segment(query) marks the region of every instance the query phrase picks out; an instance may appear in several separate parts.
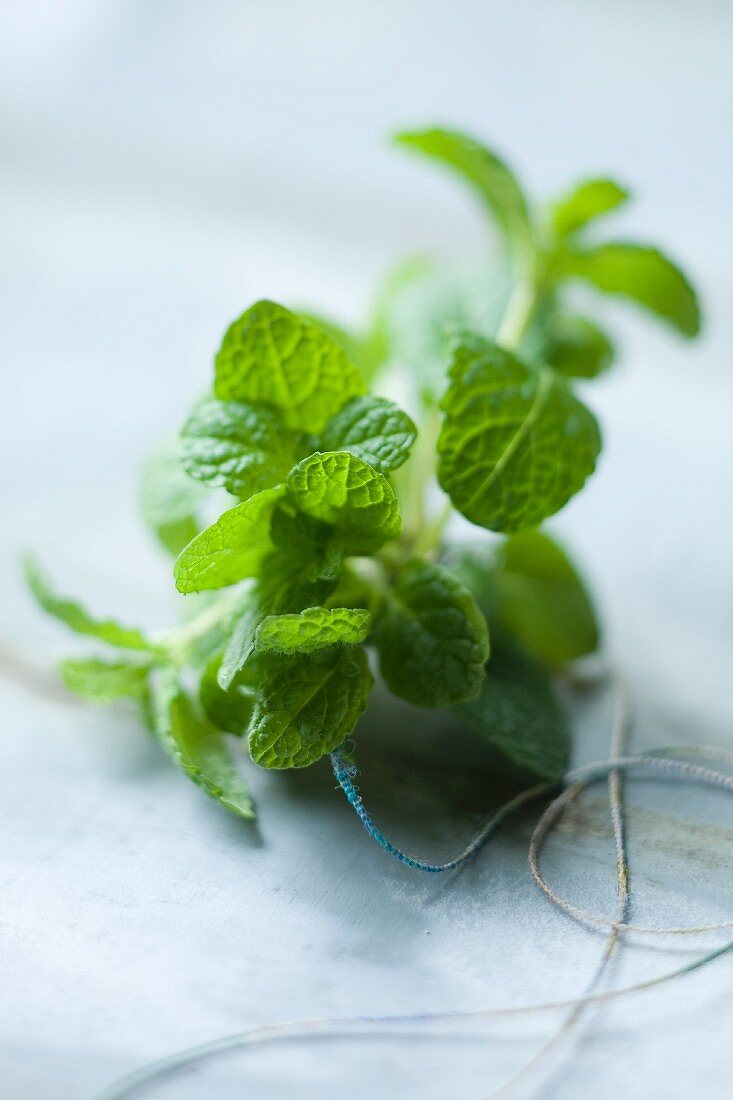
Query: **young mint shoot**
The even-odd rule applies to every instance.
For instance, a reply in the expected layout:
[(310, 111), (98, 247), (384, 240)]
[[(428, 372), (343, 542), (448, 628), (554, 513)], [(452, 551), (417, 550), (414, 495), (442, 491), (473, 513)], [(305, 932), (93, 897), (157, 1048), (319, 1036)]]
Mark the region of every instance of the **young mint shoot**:
[[(701, 319), (696, 294), (678, 267), (656, 247), (597, 236), (630, 193), (610, 178), (585, 179), (544, 208), (532, 203), (509, 167), (494, 152), (461, 133), (432, 129), (397, 135), (398, 146), (436, 162), (478, 198), (501, 243), (490, 260), (455, 265), (410, 259), (386, 279), (366, 330), (352, 333), (327, 319), (264, 300), (252, 305), (228, 327), (216, 356), (210, 396), (195, 404), (178, 437), (162, 447), (145, 467), (142, 497), (144, 519), (174, 558), (173, 575), (178, 591), (202, 603), (180, 626), (154, 633), (92, 616), (79, 604), (58, 596), (32, 560), (26, 566), (29, 585), (41, 606), (73, 630), (107, 646), (107, 654), (64, 661), (60, 669), (67, 687), (93, 703), (132, 699), (167, 753), (204, 791), (243, 818), (255, 814), (239, 759), (247, 750), (256, 765), (277, 769), (308, 766), (349, 739), (369, 700), (376, 669), (389, 691), (416, 706), (446, 708), (528, 778), (553, 779), (566, 768), (571, 734), (552, 682), (558, 671), (598, 648), (600, 630), (587, 588), (564, 550), (540, 527), (580, 490), (594, 471), (602, 448), (600, 429), (580, 387), (610, 368), (615, 344), (599, 324), (573, 306), (573, 283), (633, 302), (686, 338), (697, 336)], [(452, 543), (446, 537), (448, 520), (458, 514), (479, 530)], [(217, 519), (202, 529), (200, 515), (207, 498), (226, 501)]]

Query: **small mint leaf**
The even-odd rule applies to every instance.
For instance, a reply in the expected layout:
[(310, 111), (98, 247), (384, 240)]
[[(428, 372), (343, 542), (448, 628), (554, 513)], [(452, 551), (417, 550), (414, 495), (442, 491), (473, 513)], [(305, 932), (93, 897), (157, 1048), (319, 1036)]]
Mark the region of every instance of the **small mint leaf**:
[(53, 591), (44, 575), (34, 560), (28, 555), (24, 560), (24, 569), (27, 583), (32, 593), (40, 605), (46, 612), (60, 620), (77, 633), (93, 637), (118, 648), (156, 652), (155, 647), (139, 629), (125, 626), (112, 619), (101, 619), (93, 617), (80, 603), (61, 597)]
[(527, 200), (516, 178), (504, 162), (493, 152), (467, 135), (454, 131), (436, 128), (420, 131), (399, 133), (395, 140), (399, 144), (440, 162), (461, 176), (471, 187), (499, 224), (510, 246), (525, 249), (531, 240), (532, 232)]
[(215, 394), (220, 400), (263, 403), (278, 408), (289, 428), (317, 434), (347, 400), (364, 391), (364, 383), (341, 347), (321, 328), (275, 303), (263, 300), (256, 303), (231, 325), (225, 335), (215, 363)]
[(196, 536), (179, 554), (174, 567), (175, 584), (180, 592), (187, 593), (224, 587), (256, 575), (263, 557), (271, 547), (269, 536), (270, 521), (274, 507), (283, 494), (284, 488), (280, 486), (263, 490), (221, 515), (216, 522)]
[(556, 262), (555, 273), (564, 278), (578, 278), (590, 283), (602, 292), (623, 296), (638, 303), (686, 337), (694, 337), (699, 333), (701, 325), (700, 309), (695, 291), (680, 268), (656, 248), (629, 243), (612, 242), (583, 250), (569, 250), (560, 253)]
[(255, 817), (254, 807), (244, 779), (234, 762), (226, 737), (198, 714), (191, 700), (181, 688), (174, 669), (163, 669), (152, 682), (152, 708), (154, 732), (166, 751), (190, 779), (227, 809), (244, 818)]
[(327, 451), (346, 451), (360, 458), (379, 471), (385, 473), (402, 465), (408, 456), (417, 436), (417, 429), (412, 419), (395, 404), (384, 398), (373, 396), (360, 396), (350, 400), (327, 424), (320, 438), (321, 446)]
[(296, 652), (309, 653), (337, 644), (356, 644), (366, 640), (371, 626), (371, 614), (366, 610), (341, 607), (329, 609), (321, 607), (312, 607), (295, 614), (275, 615), (264, 618), (257, 629), (256, 644), (258, 648), (287, 654)]
[(88, 659), (67, 659), (60, 664), (60, 672), (66, 687), (89, 702), (107, 704), (126, 697), (140, 701), (146, 698), (149, 666), (137, 664), (119, 662), (113, 663), (93, 658)]
[(302, 452), (298, 453), (291, 433), (285, 428), (277, 411), (266, 406), (256, 406), (242, 402), (224, 402), (211, 398), (199, 405), (182, 429), (183, 467), (190, 476), (213, 486), (222, 486), (235, 495), (246, 498), (263, 489), (271, 487), (282, 481)]
[(263, 767), (277, 769), (308, 766), (338, 746), (348, 737), (366, 706), (373, 682), (365, 652), (361, 646), (334, 647), (308, 655), (263, 655), (258, 701), (250, 728), (249, 739), (250, 752), (255, 763)]
[(397, 538), (401, 531), (401, 519), (395, 491), (385, 477), (360, 458), (347, 452), (318, 452), (301, 461), (288, 475), (287, 488), (290, 500), (301, 511), (332, 526), (337, 540), (348, 554), (368, 554), (379, 548), (386, 541)]
[(602, 178), (584, 180), (552, 205), (551, 211), (552, 225), (555, 233), (560, 237), (568, 237), (592, 221), (616, 209), (628, 201), (630, 197), (629, 191), (611, 179)]
[(601, 444), (597, 422), (589, 410), (573, 396), (565, 382), (549, 368), (535, 370), (502, 348), (476, 337), (467, 337), (455, 348), (448, 389), (441, 403), (445, 416), (438, 443), (438, 480), (459, 511), (472, 522), (492, 530), (510, 532), (537, 525), (558, 510), (579, 490), (593, 471)]

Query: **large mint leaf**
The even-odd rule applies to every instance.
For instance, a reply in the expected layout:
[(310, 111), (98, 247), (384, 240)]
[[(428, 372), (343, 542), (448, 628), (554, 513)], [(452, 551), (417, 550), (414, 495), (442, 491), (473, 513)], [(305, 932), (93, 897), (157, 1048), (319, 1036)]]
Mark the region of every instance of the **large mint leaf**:
[(373, 681), (363, 647), (349, 646), (332, 648), (308, 655), (283, 656), (271, 654), (263, 658), (258, 701), (249, 734), (249, 747), (254, 762), (268, 768), (305, 767), (336, 748), (348, 737), (366, 706)]
[(174, 578), (179, 592), (186, 593), (220, 588), (255, 575), (263, 558), (270, 548), (269, 525), (273, 510), (285, 490), (281, 486), (264, 490), (221, 515), (217, 521), (194, 538), (179, 555), (174, 565)]
[(570, 739), (567, 721), (554, 693), (548, 673), (541, 665), (514, 647), (495, 645), (480, 694), (475, 698), (456, 707), (456, 713), (521, 770), (547, 780), (557, 779), (567, 767)]
[(556, 262), (555, 274), (565, 278), (576, 277), (590, 283), (603, 292), (627, 297), (644, 307), (688, 338), (699, 334), (701, 322), (699, 305), (695, 291), (679, 267), (656, 248), (629, 243), (608, 243), (584, 250), (568, 250), (560, 254)]
[(364, 383), (341, 347), (320, 327), (273, 302), (259, 301), (232, 324), (225, 335), (215, 363), (215, 394), (219, 399), (263, 403), (279, 408), (288, 427), (317, 434), (348, 399), (364, 391)]
[(227, 690), (251, 657), (254, 649), (257, 628), (265, 616), (299, 612), (305, 608), (320, 604), (335, 587), (337, 579), (335, 574), (328, 577), (313, 577), (308, 568), (308, 559), (298, 553), (276, 550), (268, 554), (262, 563), (259, 577), (248, 595), (247, 601), (231, 624), (229, 637), (225, 646), (218, 674), (218, 681), (223, 690)]
[(125, 626), (112, 619), (101, 619), (94, 617), (79, 603), (60, 596), (53, 591), (46, 578), (32, 558), (28, 556), (24, 560), (24, 569), (27, 582), (31, 591), (40, 605), (45, 611), (63, 622), (74, 631), (80, 634), (91, 636), (118, 648), (155, 651), (155, 647), (139, 629)]
[(300, 511), (333, 526), (336, 538), (347, 552), (353, 554), (367, 554), (379, 548), (385, 541), (397, 538), (401, 530), (401, 519), (395, 491), (385, 477), (360, 458), (347, 452), (325, 452), (312, 455), (300, 462), (287, 477), (287, 488), (291, 501)]
[(222, 486), (232, 493), (245, 498), (265, 488), (272, 487), (283, 480), (294, 463), (304, 452), (298, 453), (293, 435), (286, 429), (277, 411), (266, 406), (256, 406), (243, 402), (224, 402), (211, 398), (199, 405), (182, 429), (183, 465), (189, 475), (213, 486)]
[(505, 163), (493, 152), (465, 134), (445, 129), (430, 129), (426, 130), (400, 133), (396, 137), (397, 143), (440, 162), (461, 176), (471, 187), (499, 224), (511, 246), (525, 249), (531, 239), (532, 233), (527, 201), (517, 180)]
[(172, 554), (176, 554), (201, 530), (197, 515), (206, 493), (206, 488), (186, 474), (183, 466), (180, 439), (174, 438), (164, 442), (153, 453), (143, 467), (140, 485), (140, 507), (144, 521), (165, 548)]
[(347, 451), (362, 459), (376, 469), (385, 472), (398, 467), (404, 463), (417, 436), (417, 429), (412, 419), (395, 404), (387, 399), (375, 396), (361, 396), (352, 399), (330, 420), (320, 438), (321, 446), (328, 451)]
[(524, 648), (544, 662), (553, 665), (561, 665), (595, 651), (599, 640), (599, 628), (590, 596), (577, 571), (563, 550), (549, 536), (537, 531), (526, 531), (506, 539), (499, 552), (495, 582), (497, 594), (497, 615), (504, 626), (520, 641)]
[(572, 395), (565, 382), (550, 368), (534, 369), (498, 346), (474, 337), (466, 337), (455, 349), (450, 372), (450, 384), (441, 404), (445, 417), (438, 443), (438, 480), (459, 511), (472, 522), (493, 530), (511, 532), (536, 525), (560, 509), (582, 486), (593, 470), (601, 444), (598, 426), (591, 412)]
[(198, 714), (191, 700), (181, 688), (174, 669), (164, 669), (153, 681), (152, 713), (154, 730), (163, 747), (188, 777), (227, 809), (244, 818), (255, 817), (254, 807), (244, 779), (234, 762), (226, 737)]
[(603, 178), (584, 180), (553, 204), (551, 211), (553, 229), (558, 236), (569, 236), (601, 216), (612, 211), (627, 202), (630, 196), (629, 191), (611, 179)]
[(386, 613), (374, 633), (379, 654), (381, 675), (395, 694), (415, 704), (434, 707), (446, 706), (471, 697), (479, 691), (489, 650), (486, 622), (470, 592), (446, 568), (423, 561), (415, 561), (406, 565), (397, 578)]
[(111, 663), (94, 658), (88, 659), (68, 659), (61, 663), (60, 670), (63, 681), (69, 689), (87, 701), (106, 704), (126, 697), (141, 701), (146, 697), (149, 666), (124, 662)]
[(308, 653), (337, 644), (355, 644), (365, 641), (371, 626), (371, 615), (367, 610), (342, 607), (328, 609), (321, 607), (312, 607), (295, 614), (267, 616), (259, 625), (256, 636), (256, 644), (259, 649), (287, 653)]

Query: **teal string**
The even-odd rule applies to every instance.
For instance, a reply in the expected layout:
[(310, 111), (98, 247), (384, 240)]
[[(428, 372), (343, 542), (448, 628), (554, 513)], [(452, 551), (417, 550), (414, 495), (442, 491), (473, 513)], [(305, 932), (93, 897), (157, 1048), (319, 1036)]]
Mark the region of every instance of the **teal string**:
[(382, 849), (405, 866), (431, 874), (444, 873), (453, 870), (475, 858), (479, 851), (495, 832), (506, 817), (523, 804), (559, 788), (559, 783), (542, 783), (522, 792), (490, 816), (479, 831), (458, 855), (443, 863), (429, 863), (404, 852), (387, 839), (375, 823), (354, 783), (358, 770), (354, 764), (345, 760), (342, 746), (332, 752), (330, 758), (336, 780), (370, 837), (378, 843)]

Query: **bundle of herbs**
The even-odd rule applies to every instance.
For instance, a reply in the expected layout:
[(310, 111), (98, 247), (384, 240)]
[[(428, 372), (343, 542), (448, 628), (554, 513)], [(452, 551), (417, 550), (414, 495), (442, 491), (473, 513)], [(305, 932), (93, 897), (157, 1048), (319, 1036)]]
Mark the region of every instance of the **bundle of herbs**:
[[(419, 707), (449, 708), (515, 768), (542, 781), (561, 776), (571, 747), (568, 723), (553, 688), (554, 675), (598, 647), (599, 630), (593, 604), (573, 563), (541, 526), (578, 492), (595, 469), (602, 443), (596, 418), (575, 390), (611, 367), (615, 349), (605, 330), (569, 305), (569, 287), (577, 282), (636, 303), (686, 337), (695, 337), (701, 323), (696, 295), (680, 269), (654, 246), (592, 237), (596, 221), (627, 203), (628, 192), (608, 178), (587, 179), (545, 208), (532, 206), (512, 171), (489, 149), (461, 133), (432, 129), (399, 134), (397, 144), (445, 167), (479, 199), (503, 243), (492, 261), (459, 265), (410, 260), (387, 278), (365, 332), (348, 331), (324, 317), (292, 311), (270, 300), (257, 301), (229, 326), (215, 358), (212, 393), (194, 406), (173, 447), (163, 448), (144, 471), (143, 514), (174, 558), (174, 584), (196, 606), (177, 627), (153, 633), (94, 617), (78, 604), (57, 595), (32, 560), (26, 564), (30, 587), (45, 610), (115, 654), (63, 661), (60, 671), (68, 688), (92, 702), (136, 699), (147, 724), (179, 766), (210, 795), (244, 818), (255, 814), (238, 756), (246, 746), (255, 764), (275, 769), (306, 767), (342, 746), (368, 704), (376, 667), (390, 692)], [(452, 542), (445, 534), (454, 513), (491, 534)], [(200, 518), (219, 500), (225, 508), (207, 527)]]

